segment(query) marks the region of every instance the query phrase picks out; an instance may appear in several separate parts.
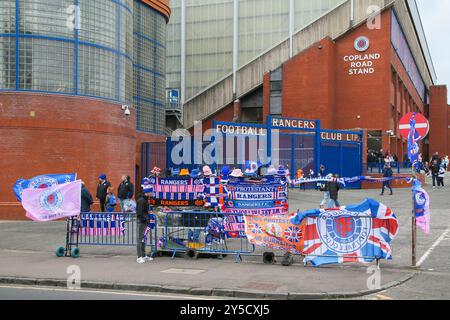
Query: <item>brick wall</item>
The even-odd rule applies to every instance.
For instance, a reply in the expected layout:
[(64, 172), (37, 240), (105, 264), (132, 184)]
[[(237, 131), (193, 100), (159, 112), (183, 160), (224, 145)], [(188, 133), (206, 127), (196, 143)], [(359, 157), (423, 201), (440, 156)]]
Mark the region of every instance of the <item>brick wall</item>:
[(79, 179), (83, 179), (94, 197), (99, 174), (106, 173), (113, 186), (117, 188), (123, 173), (134, 177), (136, 161), (136, 134), (135, 127), (136, 119), (134, 114), (128, 117), (124, 116), (119, 104), (94, 99), (70, 96), (23, 93), (0, 93), (0, 155), (0, 167), (2, 171), (2, 182), (0, 186), (0, 219), (24, 219), (24, 211), (13, 194), (12, 187), (18, 178), (29, 178), (43, 174), (76, 172)]

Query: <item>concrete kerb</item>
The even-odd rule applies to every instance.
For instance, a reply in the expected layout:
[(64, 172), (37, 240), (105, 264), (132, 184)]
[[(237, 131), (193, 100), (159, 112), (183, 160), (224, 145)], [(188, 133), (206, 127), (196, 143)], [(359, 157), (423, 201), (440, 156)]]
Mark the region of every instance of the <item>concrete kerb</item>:
[[(236, 289), (204, 288), (178, 287), (172, 286), (146, 285), (119, 283), (107, 283), (87, 281), (81, 282), (81, 287), (88, 289), (117, 290), (141, 292), (168, 293), (197, 296), (228, 297), (249, 299), (288, 300), (309, 300), (332, 299), (341, 299), (363, 297), (393, 288), (403, 284), (413, 278), (418, 272), (413, 272), (395, 281), (385, 284), (378, 289), (344, 293), (324, 293), (274, 293), (261, 291)], [(47, 279), (19, 278), (15, 277), (0, 277), (0, 284), (57, 287), (67, 287), (67, 280)]]

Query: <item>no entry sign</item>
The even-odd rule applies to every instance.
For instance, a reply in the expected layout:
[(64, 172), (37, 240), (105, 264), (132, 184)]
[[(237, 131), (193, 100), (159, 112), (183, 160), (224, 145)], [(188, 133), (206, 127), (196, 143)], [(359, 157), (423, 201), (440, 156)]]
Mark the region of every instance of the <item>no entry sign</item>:
[[(422, 114), (418, 113), (417, 112), (415, 116), (416, 126), (415, 124), (416, 132), (416, 139), (421, 140), (425, 138), (428, 134), (430, 126), (428, 121)], [(410, 122), (414, 114), (413, 112), (406, 114), (400, 121), (399, 124), (400, 133), (403, 138), (408, 139), (411, 127)]]

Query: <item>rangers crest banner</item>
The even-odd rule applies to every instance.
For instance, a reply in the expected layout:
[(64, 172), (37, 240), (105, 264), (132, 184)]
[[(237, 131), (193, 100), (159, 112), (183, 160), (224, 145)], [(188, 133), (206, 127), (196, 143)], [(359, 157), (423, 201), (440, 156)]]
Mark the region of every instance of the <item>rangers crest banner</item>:
[(34, 221), (38, 221), (42, 222), (55, 220), (68, 217), (80, 215), (81, 206), (81, 180), (59, 185), (43, 189), (24, 189), (22, 195), (22, 205), (26, 212), (26, 217)]
[(72, 182), (76, 181), (76, 174), (50, 174), (44, 175), (37, 176), (28, 180), (24, 179), (20, 179), (13, 185), (13, 190), (19, 202), (22, 202), (22, 194), (23, 190), (30, 188), (31, 189), (41, 189), (50, 187), (65, 183)]
[(361, 203), (330, 210), (313, 210), (298, 214), (290, 221), (295, 225), (300, 225), (303, 232), (303, 236), (305, 263), (310, 262), (315, 266), (326, 264), (335, 264), (349, 262), (360, 262), (367, 263), (379, 259), (388, 260), (392, 258), (390, 244), (397, 234), (398, 230), (398, 222), (394, 213), (384, 205), (372, 199), (368, 199)]
[(428, 193), (423, 189), (421, 184), (419, 180), (415, 180), (413, 185), (414, 203), (415, 218), (417, 226), (422, 229), (425, 234), (430, 234), (430, 219), (431, 221), (430, 212), (430, 198)]

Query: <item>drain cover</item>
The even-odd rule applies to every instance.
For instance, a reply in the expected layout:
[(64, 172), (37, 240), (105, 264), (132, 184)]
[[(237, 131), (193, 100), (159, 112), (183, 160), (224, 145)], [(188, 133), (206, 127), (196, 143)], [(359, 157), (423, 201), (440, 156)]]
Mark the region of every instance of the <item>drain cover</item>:
[(180, 274), (195, 275), (200, 274), (206, 272), (206, 270), (194, 269), (167, 269), (169, 270), (160, 271), (163, 273), (176, 274)]

